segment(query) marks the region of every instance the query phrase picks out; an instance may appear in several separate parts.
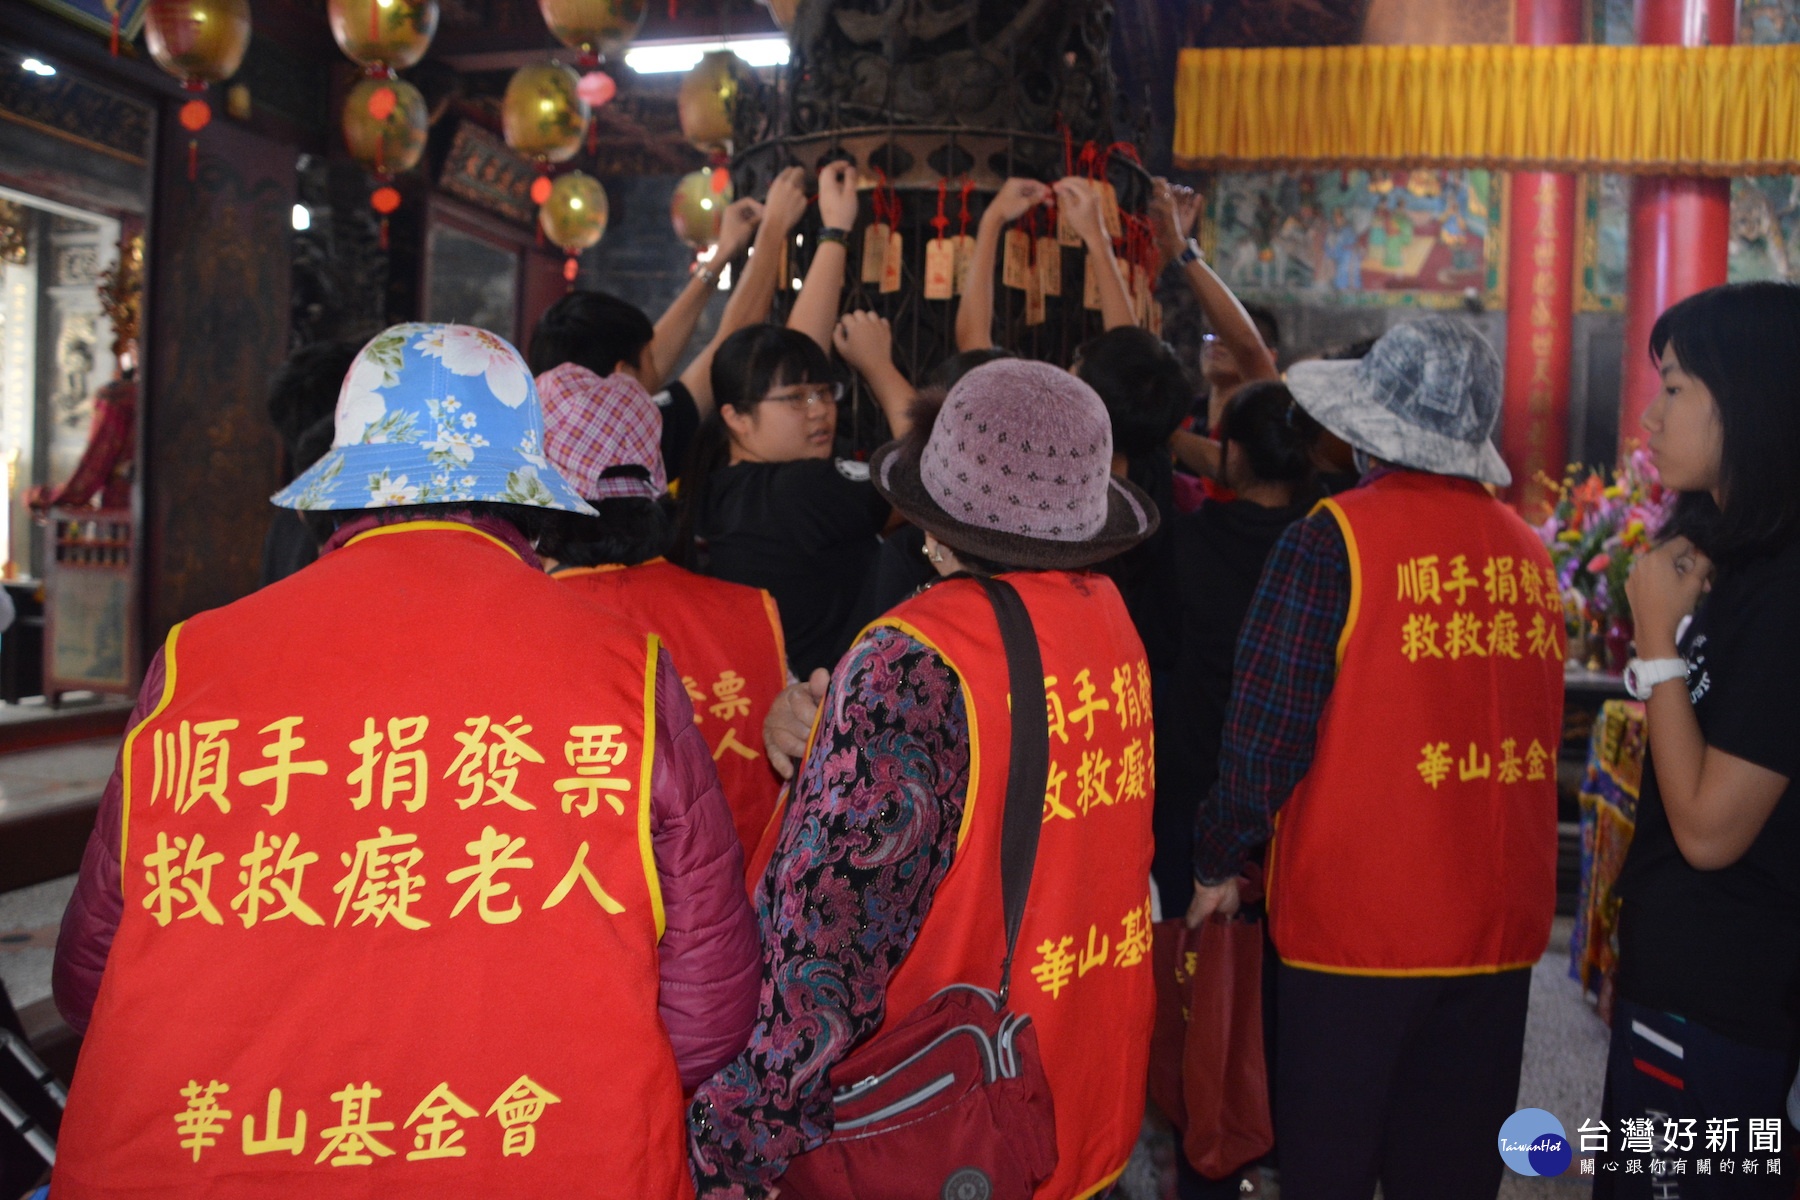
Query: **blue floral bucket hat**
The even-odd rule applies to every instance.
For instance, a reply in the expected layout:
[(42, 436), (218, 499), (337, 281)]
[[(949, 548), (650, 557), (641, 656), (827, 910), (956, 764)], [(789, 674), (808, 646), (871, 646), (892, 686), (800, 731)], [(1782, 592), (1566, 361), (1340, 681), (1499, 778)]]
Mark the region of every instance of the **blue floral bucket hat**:
[(413, 323), (393, 326), (376, 336), (359, 352), (348, 371), (337, 402), (333, 446), (324, 458), (271, 499), (278, 506), (306, 510), (345, 510), (461, 502), (505, 503), (593, 514), (593, 510), (544, 457), (544, 418), (531, 373), (516, 349), (498, 335), (465, 325)]

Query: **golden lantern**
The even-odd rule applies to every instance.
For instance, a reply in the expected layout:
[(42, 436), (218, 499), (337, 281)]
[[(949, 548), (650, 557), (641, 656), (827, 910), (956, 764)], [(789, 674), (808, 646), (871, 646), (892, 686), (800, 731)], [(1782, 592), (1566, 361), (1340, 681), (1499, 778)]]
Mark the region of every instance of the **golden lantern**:
[(728, 153), (733, 131), (733, 113), (746, 84), (754, 79), (753, 70), (729, 49), (707, 52), (683, 79), (678, 96), (678, 111), (683, 134), (692, 145), (708, 153)]
[(605, 191), (598, 181), (584, 173), (575, 171), (556, 178), (540, 208), (539, 221), (541, 230), (548, 239), (567, 253), (564, 276), (572, 285), (577, 273), (577, 254), (601, 241), (607, 226), (610, 209)]
[[(184, 88), (195, 95), (178, 112), (179, 123), (194, 136), (211, 121), (211, 106), (200, 95), (209, 83), (219, 82), (237, 73), (251, 38), (251, 15), (249, 0), (150, 0), (146, 10), (146, 39), (152, 57), (161, 69), (181, 80)], [(197, 139), (191, 135), (188, 150), (188, 179), (194, 179), (197, 171)]]
[(251, 13), (249, 0), (151, 0), (146, 11), (146, 36), (150, 54), (160, 68), (181, 80), (189, 90), (200, 91), (206, 83), (220, 82), (236, 73), (248, 47), (251, 34)]
[(520, 67), (509, 81), (502, 103), (503, 134), (507, 145), (520, 154), (543, 163), (562, 163), (578, 153), (590, 110), (578, 93), (579, 79), (573, 70), (559, 63), (549, 62)]
[(703, 168), (682, 177), (676, 186), (670, 204), (671, 223), (677, 235), (695, 249), (703, 249), (717, 242), (725, 210), (734, 198), (728, 172), (721, 168)]
[(328, 17), (332, 35), (344, 54), (364, 67), (406, 68), (414, 65), (424, 57), (440, 20), (437, 0), (328, 0)]
[(365, 77), (352, 88), (345, 101), (342, 126), (346, 148), (353, 159), (382, 179), (410, 170), (418, 163), (427, 143), (429, 109), (420, 91), (410, 83), (400, 78)]
[(639, 32), (645, 18), (647, 0), (538, 0), (541, 13), (551, 33), (565, 45), (580, 52), (582, 65), (590, 68), (598, 64), (601, 56), (617, 56)]

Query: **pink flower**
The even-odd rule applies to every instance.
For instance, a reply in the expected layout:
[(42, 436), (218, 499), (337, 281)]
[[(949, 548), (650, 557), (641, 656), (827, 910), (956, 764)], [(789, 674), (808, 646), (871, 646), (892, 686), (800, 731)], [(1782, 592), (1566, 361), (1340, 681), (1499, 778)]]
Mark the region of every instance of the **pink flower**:
[(1610, 555), (1601, 552), (1589, 560), (1585, 568), (1589, 573), (1597, 575), (1606, 571), (1611, 561)]

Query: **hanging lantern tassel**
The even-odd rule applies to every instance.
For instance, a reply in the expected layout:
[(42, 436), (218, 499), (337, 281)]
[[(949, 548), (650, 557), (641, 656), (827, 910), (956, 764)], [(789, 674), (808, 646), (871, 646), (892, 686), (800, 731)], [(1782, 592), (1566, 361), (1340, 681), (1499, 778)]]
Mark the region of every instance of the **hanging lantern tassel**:
[(385, 252), (389, 246), (389, 215), (398, 210), (401, 202), (400, 192), (390, 184), (384, 183), (371, 194), (370, 200), (371, 206), (381, 217), (379, 232), (379, 246)]
[[(550, 198), (553, 184), (546, 165), (540, 162), (540, 173), (533, 183), (529, 193), (531, 200), (541, 208)], [(545, 233), (540, 223), (536, 231), (536, 245), (541, 248), (545, 245)]]
[[(196, 135), (211, 122), (211, 112), (209, 104), (203, 99), (197, 97), (186, 102), (179, 111), (178, 117), (180, 124), (192, 135)], [(187, 177), (190, 182), (196, 179), (197, 171), (197, 136), (190, 136), (188, 147)], [(189, 90), (200, 90), (189, 84)]]
[(572, 290), (579, 271), (579, 267), (577, 255), (571, 251), (566, 258), (562, 274)]
[(110, 40), (110, 53), (113, 58), (118, 57), (119, 49), (120, 21), (120, 9), (122, 0), (103, 0), (104, 5), (110, 16), (111, 35)]

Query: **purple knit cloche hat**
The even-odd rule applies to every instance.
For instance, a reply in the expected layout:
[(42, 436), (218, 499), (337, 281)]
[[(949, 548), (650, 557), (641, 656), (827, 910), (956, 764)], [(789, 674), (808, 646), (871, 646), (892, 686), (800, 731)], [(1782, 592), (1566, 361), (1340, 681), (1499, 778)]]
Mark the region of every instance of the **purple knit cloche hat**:
[(1010, 566), (1038, 569), (1075, 569), (1104, 561), (1141, 542), (1156, 530), (1159, 514), (1142, 489), (1111, 474), (1113, 443), (1109, 417), (1099, 396), (1084, 381), (1047, 363), (1007, 358), (970, 370), (950, 391), (927, 439), (912, 437), (881, 446), (870, 463), (875, 487), (904, 515), (954, 549)]

